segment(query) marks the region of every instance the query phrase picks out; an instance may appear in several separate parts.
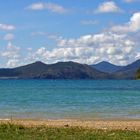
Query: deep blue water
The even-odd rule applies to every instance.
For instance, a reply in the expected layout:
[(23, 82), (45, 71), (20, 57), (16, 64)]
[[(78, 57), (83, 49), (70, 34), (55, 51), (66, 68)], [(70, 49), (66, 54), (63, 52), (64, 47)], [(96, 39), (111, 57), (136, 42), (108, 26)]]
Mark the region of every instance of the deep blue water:
[(100, 80), (102, 81), (86, 80), (0, 80), (0, 118), (10, 118), (11, 115), (15, 118), (28, 118), (33, 119), (33, 118), (37, 119), (41, 118), (42, 119), (65, 119), (70, 118), (70, 119), (74, 118), (83, 119), (106, 119), (113, 118), (136, 119), (140, 119), (140, 81), (136, 81), (130, 80), (124, 81)]

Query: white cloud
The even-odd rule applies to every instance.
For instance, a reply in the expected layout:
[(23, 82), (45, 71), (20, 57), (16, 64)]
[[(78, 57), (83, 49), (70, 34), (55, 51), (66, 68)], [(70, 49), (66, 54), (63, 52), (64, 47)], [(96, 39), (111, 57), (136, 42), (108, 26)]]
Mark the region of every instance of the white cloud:
[(14, 67), (18, 65), (19, 65), (19, 60), (20, 56), (19, 52), (20, 54), (20, 48), (15, 46), (10, 42), (9, 42), (6, 48), (7, 49), (2, 52), (1, 53), (1, 58), (2, 56), (5, 60), (6, 58), (7, 63), (6, 66), (9, 67)]
[(22, 60), (23, 64), (25, 64), (30, 63), (36, 61), (42, 61), (46, 63), (54, 63), (60, 61), (73, 61), (81, 63), (91, 64), (100, 62), (101, 61), (108, 61), (118, 65), (125, 65), (139, 58), (140, 56), (139, 52), (136, 51), (136, 42), (126, 34), (119, 34), (108, 31), (105, 32), (102, 32), (98, 34), (91, 34), (82, 36), (76, 39), (77, 38), (66, 39), (62, 38), (58, 40), (58, 42), (57, 47), (51, 50), (48, 50), (47, 47), (43, 47), (36, 49), (38, 50), (33, 50), (32, 48), (28, 48), (25, 56), (25, 60), (24, 58), (21, 59), (20, 52), (20, 48), (17, 47), (9, 43), (5, 51), (2, 52), (1, 55), (3, 57), (7, 60), (7, 67), (12, 67), (19, 66), (19, 63), (20, 65)]
[(39, 2), (41, 3), (34, 3), (31, 5), (27, 7), (27, 9), (32, 10), (45, 10), (46, 9), (54, 13), (60, 13), (58, 14), (66, 13), (67, 12), (67, 8), (66, 10), (63, 6), (53, 3), (43, 3)]
[(14, 39), (15, 38), (14, 34), (9, 33), (4, 36), (4, 40), (5, 40), (9, 41)]
[(140, 52), (138, 52), (136, 56), (136, 59), (140, 59)]
[(6, 24), (0, 24), (0, 30), (11, 31), (11, 30), (15, 30), (15, 26)]
[(113, 26), (111, 30), (115, 32), (123, 33), (126, 32), (124, 33), (131, 32), (135, 32), (140, 31), (140, 12), (136, 12), (138, 13), (134, 13), (132, 17), (131, 17), (129, 22), (123, 25), (115, 26)]
[[(27, 56), (26, 60), (34, 62), (32, 61), (35, 61), (40, 60), (47, 63), (52, 63), (60, 61), (74, 61), (82, 63), (91, 63), (91, 62), (90, 58), (88, 58), (90, 54), (90, 57), (93, 53), (93, 51), (94, 49), (89, 47), (85, 48), (81, 47), (75, 48), (56, 48), (50, 51), (45, 48), (46, 47), (42, 47), (40, 48), (34, 52), (29, 52), (28, 57)], [(95, 59), (95, 58), (96, 57), (92, 58)]]
[(122, 10), (117, 6), (115, 2), (111, 1), (106, 1), (108, 2), (104, 2), (100, 4), (95, 12), (98, 13), (108, 13), (121, 12)]
[(36, 50), (37, 51), (29, 50), (28, 57), (24, 60), (32, 62), (40, 60), (46, 63), (52, 63), (60, 61), (75, 61), (75, 62), (91, 64), (99, 62), (105, 60), (114, 63), (114, 64), (123, 65), (127, 64), (130, 60), (135, 60), (137, 53), (136, 51), (135, 53), (135, 42), (129, 38), (126, 34), (121, 34), (121, 35), (111, 32), (107, 31), (109, 32), (104, 32), (97, 34), (91, 34), (79, 37), (80, 38), (74, 39), (76, 38), (66, 39), (60, 39), (58, 42), (58, 47), (52, 50), (48, 50), (47, 47), (42, 47)]
[[(68, 38), (68, 39), (56, 36), (43, 32), (35, 32), (31, 34), (34, 36), (45, 36), (49, 38), (54, 37), (57, 44), (55, 49), (49, 50), (48, 51), (47, 46), (39, 48), (36, 51), (32, 48), (28, 48), (27, 51), (28, 53), (25, 54), (25, 60), (23, 57), (21, 60), (20, 52), (20, 48), (10, 43), (8, 45), (6, 49), (2, 52), (1, 51), (1, 56), (7, 60), (7, 67), (14, 67), (19, 65), (22, 60), (23, 64), (28, 63), (36, 61), (42, 61), (46, 63), (52, 63), (60, 61), (75, 61), (75, 62), (91, 64), (96, 63), (102, 61), (108, 61), (118, 65), (125, 65), (140, 58), (139, 46), (138, 45), (139, 39), (138, 34), (140, 30), (140, 12), (136, 12), (138, 13), (134, 13), (128, 22), (122, 25), (117, 26), (113, 26), (112, 28), (97, 34), (90, 34), (81, 36), (77, 38)], [(8, 40), (12, 39), (12, 34), (10, 35), (6, 34), (8, 35), (4, 37)]]
[(27, 9), (34, 10), (42, 10), (46, 9), (46, 5), (43, 3), (35, 3), (27, 7)]
[(9, 59), (7, 63), (7, 67), (13, 68), (14, 67), (18, 66), (19, 64), (19, 60), (17, 59)]

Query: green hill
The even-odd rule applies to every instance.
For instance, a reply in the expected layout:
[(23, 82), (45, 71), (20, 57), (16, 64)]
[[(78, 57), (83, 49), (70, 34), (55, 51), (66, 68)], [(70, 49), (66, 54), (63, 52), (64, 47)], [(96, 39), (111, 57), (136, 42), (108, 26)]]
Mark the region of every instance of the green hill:
[(112, 70), (112, 67), (105, 65), (103, 66), (101, 70), (99, 70), (91, 66), (92, 65), (82, 64), (70, 61), (68, 62), (60, 62), (53, 64), (46, 64), (39, 61), (34, 63), (18, 67), (9, 69), (0, 69), (0, 79), (137, 79), (135, 78), (140, 79), (140, 60), (138, 60), (126, 66), (123, 66), (119, 71), (112, 73), (108, 72), (110, 73), (103, 72), (104, 68), (104, 67), (108, 67), (108, 69)]
[(73, 62), (60, 62), (53, 64), (45, 64), (41, 62), (37, 62), (27, 65), (11, 69), (0, 69), (0, 79), (8, 78), (25, 79), (107, 79), (109, 78), (108, 74), (99, 71), (95, 69), (90, 66), (85, 64), (81, 64)]

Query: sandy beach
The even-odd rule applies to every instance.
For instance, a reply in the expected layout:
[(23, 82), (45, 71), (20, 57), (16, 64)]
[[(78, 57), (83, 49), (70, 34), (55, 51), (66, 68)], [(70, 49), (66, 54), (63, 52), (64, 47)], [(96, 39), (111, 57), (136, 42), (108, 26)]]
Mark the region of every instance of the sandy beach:
[(140, 120), (18, 120), (10, 120), (6, 119), (8, 120), (0, 120), (0, 123), (10, 123), (14, 124), (21, 125), (28, 127), (35, 126), (41, 126), (56, 127), (79, 127), (91, 129), (95, 129), (110, 130), (136, 130), (140, 131)]

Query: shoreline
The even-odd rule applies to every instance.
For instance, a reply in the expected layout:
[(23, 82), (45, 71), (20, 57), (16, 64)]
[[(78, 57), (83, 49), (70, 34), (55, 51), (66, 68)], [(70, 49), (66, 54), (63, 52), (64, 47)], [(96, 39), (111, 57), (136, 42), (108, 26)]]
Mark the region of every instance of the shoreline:
[(120, 119), (112, 120), (114, 119), (106, 120), (83, 120), (65, 119), (52, 120), (48, 119), (41, 120), (33, 119), (0, 119), (0, 124), (7, 123), (18, 125), (22, 125), (26, 127), (37, 127), (42, 126), (51, 127), (66, 128), (77, 127), (91, 129), (111, 130), (125, 130), (140, 131), (140, 119), (134, 120)]

